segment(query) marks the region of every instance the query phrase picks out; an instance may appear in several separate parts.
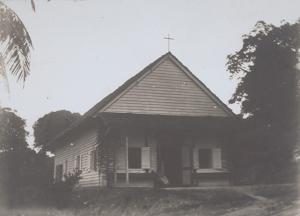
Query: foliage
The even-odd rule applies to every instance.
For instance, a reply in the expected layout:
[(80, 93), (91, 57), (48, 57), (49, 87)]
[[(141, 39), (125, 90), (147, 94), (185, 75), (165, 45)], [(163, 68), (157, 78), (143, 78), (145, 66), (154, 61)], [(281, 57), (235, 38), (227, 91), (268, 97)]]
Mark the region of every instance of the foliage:
[(25, 27), (23, 23), (16, 13), (8, 7), (2, 2), (0, 2), (0, 44), (4, 45), (4, 50), (1, 50), (0, 55), (0, 76), (6, 80), (7, 75), (6, 68), (7, 66), (12, 75), (16, 76), (18, 81), (20, 80), (25, 81), (29, 74), (30, 68), (30, 54), (33, 47), (32, 42), (30, 36)]
[[(30, 178), (30, 183), (27, 185), (29, 186), (24, 189), (31, 189), (31, 191), (35, 192), (36, 196), (31, 199), (28, 199), (32, 202), (45, 204), (49, 203), (49, 194), (51, 190), (51, 187), (53, 175), (54, 159), (53, 157), (49, 157), (45, 152), (41, 151), (37, 152), (39, 153), (34, 152), (34, 154), (31, 159), (31, 163), (28, 166), (26, 171), (28, 178), (29, 180)], [(23, 204), (27, 200), (23, 199), (22, 199)]]
[(72, 124), (72, 123), (80, 118), (80, 114), (76, 113), (72, 113), (69, 111), (63, 110), (59, 110), (61, 111), (52, 112), (45, 115), (36, 121), (33, 127), (34, 131), (35, 141), (35, 147), (38, 147), (43, 149), (48, 142), (56, 136), (63, 130)]
[(24, 161), (31, 152), (26, 148), (27, 146), (26, 139), (27, 133), (25, 130), (25, 121), (17, 115), (11, 110), (7, 108), (0, 108), (0, 175), (0, 186), (1, 194), (6, 194), (7, 199), (2, 201), (8, 203), (6, 204), (11, 204), (11, 202), (20, 188), (22, 173), (23, 169), (21, 168), (29, 161)]
[(297, 81), (299, 74), (299, 69), (296, 67), (298, 62), (298, 51), (300, 47), (300, 23), (297, 22), (293, 24), (285, 23), (278, 27), (261, 21), (257, 23), (253, 31), (248, 34), (243, 36), (243, 45), (241, 49), (233, 54), (228, 56), (228, 70), (233, 78), (238, 78), (239, 82), (235, 92), (231, 98), (230, 103), (241, 103), (241, 114), (247, 118), (247, 122), (241, 127), (244, 131), (239, 131), (240, 137), (237, 137), (238, 142), (235, 148), (239, 149), (237, 157), (241, 156), (240, 160), (244, 160), (244, 164), (237, 160), (235, 164), (237, 163), (241, 170), (246, 170), (249, 172), (248, 177), (253, 176), (254, 181), (266, 182), (283, 181), (290, 177), (290, 170), (293, 166), (293, 159), (296, 140), (296, 133), (297, 123), (296, 119), (297, 111)]
[(78, 200), (74, 205), (76, 213), (80, 215), (97, 215), (101, 216), (108, 215), (141, 215), (145, 216), (156, 215), (164, 216), (169, 215), (175, 216), (182, 215), (222, 215), (253, 202), (252, 198), (243, 194), (230, 189), (212, 189), (192, 190), (188, 189), (174, 190), (155, 190), (148, 188), (103, 188), (97, 194), (93, 188), (82, 191)]
[(33, 150), (27, 148), (22, 150), (17, 150), (6, 152), (0, 154), (0, 170), (1, 174), (0, 179), (1, 190), (1, 194), (5, 200), (2, 200), (2, 204), (6, 205), (11, 207), (16, 205), (38, 203), (42, 203), (48, 202), (47, 197), (50, 190), (49, 189), (51, 184), (52, 174), (52, 159), (45, 155), (39, 155)]
[(293, 106), (286, 106), (286, 104), (294, 105), (295, 95), (295, 77), (299, 71), (295, 66), (298, 62), (298, 50), (300, 47), (299, 29), (300, 23), (291, 24), (285, 23), (279, 27), (274, 26), (263, 22), (258, 22), (253, 31), (249, 34), (244, 36), (242, 49), (232, 55), (228, 56), (228, 70), (232, 76), (239, 77), (240, 81), (230, 103), (241, 102), (242, 114), (249, 114), (256, 117), (270, 121), (278, 118), (289, 113), (294, 114)]
[(34, 150), (27, 148), (26, 137), (28, 133), (25, 129), (25, 121), (21, 118), (13, 111), (7, 108), (0, 108), (0, 194), (1, 194), (0, 198), (1, 204), (11, 206), (22, 203), (37, 201), (41, 201), (48, 193), (51, 184), (53, 166), (53, 159), (48, 157), (44, 152), (36, 153)]
[(52, 197), (55, 202), (57, 207), (60, 208), (66, 207), (69, 203), (72, 197), (72, 193), (75, 187), (78, 183), (79, 181), (82, 177), (80, 176), (82, 172), (80, 171), (82, 170), (75, 169), (73, 173), (68, 173), (64, 175), (64, 180), (62, 181), (54, 181), (53, 185), (52, 194), (53, 192)]
[(0, 108), (0, 152), (4, 152), (16, 150), (21, 149), (27, 148), (26, 137), (28, 133), (25, 129), (25, 120), (16, 115), (14, 111), (9, 108)]

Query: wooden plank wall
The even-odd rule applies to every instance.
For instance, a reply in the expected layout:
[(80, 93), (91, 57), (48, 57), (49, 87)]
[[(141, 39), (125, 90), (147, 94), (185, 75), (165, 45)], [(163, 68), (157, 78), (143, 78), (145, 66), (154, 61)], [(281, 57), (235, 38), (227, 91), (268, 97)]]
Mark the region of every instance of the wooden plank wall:
[(191, 79), (178, 67), (174, 64), (171, 60), (167, 59), (153, 71), (149, 74), (136, 85), (129, 90), (105, 110), (105, 112), (127, 113), (148, 114), (172, 115), (183, 116), (227, 116), (227, 113), (223, 110)]
[[(90, 158), (89, 155), (90, 151), (96, 148), (97, 142), (97, 134), (96, 130), (90, 130), (82, 133), (80, 137), (72, 141), (72, 145), (69, 144), (61, 148), (54, 152), (55, 156), (54, 165), (55, 163), (54, 169), (57, 164), (63, 164), (64, 168), (64, 172), (72, 172), (75, 167), (74, 162), (76, 156), (79, 155), (81, 156), (81, 168), (82, 172), (81, 176), (84, 177), (79, 181), (80, 186), (85, 187), (99, 186), (98, 171), (90, 170), (89, 163)], [(65, 163), (66, 159), (68, 162), (68, 166), (66, 171)], [(100, 183), (103, 184), (105, 183)]]

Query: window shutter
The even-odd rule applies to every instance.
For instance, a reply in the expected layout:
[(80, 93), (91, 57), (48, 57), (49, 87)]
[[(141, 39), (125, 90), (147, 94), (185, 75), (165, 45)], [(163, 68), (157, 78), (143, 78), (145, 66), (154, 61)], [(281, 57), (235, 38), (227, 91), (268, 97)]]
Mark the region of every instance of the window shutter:
[(92, 170), (92, 158), (93, 154), (92, 156), (92, 151), (89, 151), (87, 155), (88, 155), (87, 162), (87, 168), (88, 170)]
[(92, 150), (93, 151), (90, 151), (89, 166), (90, 170), (96, 171), (96, 167), (95, 164), (96, 160), (95, 162), (96, 158), (96, 150)]
[(213, 168), (217, 169), (221, 169), (222, 167), (221, 152), (221, 148), (214, 148), (213, 151)]
[(190, 150), (188, 146), (182, 146), (182, 167), (185, 168), (189, 168), (191, 167), (190, 156)]
[(99, 168), (99, 146), (97, 146), (95, 150), (95, 154), (94, 158), (95, 162), (95, 170), (96, 172)]
[(151, 168), (150, 163), (150, 147), (142, 147), (142, 169), (149, 169)]
[(99, 161), (97, 160), (99, 160), (98, 155), (98, 148), (99, 150), (98, 146), (95, 151), (94, 158), (94, 163), (95, 171), (99, 170), (98, 169), (98, 165)]
[(77, 167), (76, 168), (77, 164), (77, 156), (75, 156), (74, 159), (73, 169), (76, 169)]
[(198, 148), (194, 148), (193, 151), (193, 159), (194, 169), (199, 169), (199, 163), (198, 152)]
[(80, 160), (79, 165), (80, 163), (80, 168), (79, 169), (83, 171), (84, 166), (83, 165), (83, 159), (84, 155), (82, 153), (80, 156)]
[(84, 155), (76, 155), (74, 159), (74, 169), (78, 169), (81, 170), (82, 168), (82, 156)]

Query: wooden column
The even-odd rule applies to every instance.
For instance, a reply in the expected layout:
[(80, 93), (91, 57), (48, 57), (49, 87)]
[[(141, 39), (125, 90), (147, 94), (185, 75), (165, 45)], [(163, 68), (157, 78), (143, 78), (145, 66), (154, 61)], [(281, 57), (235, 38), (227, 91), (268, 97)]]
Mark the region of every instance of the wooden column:
[(157, 141), (157, 173), (161, 173), (161, 147), (160, 142)]
[(116, 159), (117, 157), (116, 152), (118, 148), (120, 148), (123, 143), (122, 139), (123, 137), (122, 138), (122, 133), (120, 133), (119, 142), (121, 143), (118, 143), (116, 147), (114, 149), (114, 163), (115, 161), (114, 166), (114, 170), (113, 177), (114, 185), (118, 184), (117, 183), (117, 174)]
[(126, 171), (125, 169), (126, 177), (126, 184), (130, 183), (129, 182), (129, 178), (128, 165), (128, 136), (126, 136), (125, 139), (125, 165), (126, 165), (125, 167)]
[(97, 148), (96, 146), (97, 154), (97, 163), (98, 175), (99, 189), (100, 191), (100, 187), (103, 186), (103, 180), (104, 182), (103, 175), (103, 163), (103, 145), (105, 132), (103, 134), (103, 130), (104, 131), (108, 130), (102, 127), (101, 128), (100, 122), (97, 126)]
[(194, 166), (194, 153), (193, 148), (194, 150), (194, 145), (190, 143), (188, 144), (190, 145), (188, 145), (190, 149), (190, 161), (191, 177), (191, 185), (194, 185), (194, 180), (195, 182), (194, 177), (195, 179)]

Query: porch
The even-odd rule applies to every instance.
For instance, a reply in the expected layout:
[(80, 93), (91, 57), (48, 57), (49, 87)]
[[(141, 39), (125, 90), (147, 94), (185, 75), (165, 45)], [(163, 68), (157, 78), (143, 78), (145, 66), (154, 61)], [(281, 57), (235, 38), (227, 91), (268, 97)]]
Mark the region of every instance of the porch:
[(229, 123), (227, 119), (213, 118), (205, 118), (158, 116), (153, 116), (126, 114), (118, 114), (106, 113), (101, 115), (101, 121), (105, 123), (108, 132), (102, 136), (102, 144), (100, 148), (100, 173), (107, 186), (112, 187), (152, 187), (156, 186), (165, 187), (225, 185), (229, 185), (228, 157), (227, 146), (229, 137), (229, 133), (227, 125)]

